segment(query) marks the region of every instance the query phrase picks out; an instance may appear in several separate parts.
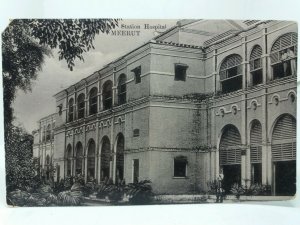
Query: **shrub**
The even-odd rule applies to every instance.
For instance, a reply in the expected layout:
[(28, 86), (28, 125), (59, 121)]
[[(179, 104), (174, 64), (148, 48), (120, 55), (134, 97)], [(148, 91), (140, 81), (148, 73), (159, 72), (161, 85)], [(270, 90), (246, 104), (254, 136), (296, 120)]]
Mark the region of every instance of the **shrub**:
[(151, 181), (149, 180), (144, 180), (136, 183), (132, 183), (128, 184), (125, 188), (125, 193), (127, 194), (129, 198), (129, 202), (132, 204), (149, 204), (153, 199), (153, 195), (151, 184), (150, 186)]
[(42, 185), (37, 191), (38, 194), (39, 192), (40, 196), (40, 197), (44, 198), (48, 198), (50, 194), (53, 194), (53, 189), (49, 186), (51, 185)]
[(28, 192), (17, 189), (17, 190), (11, 192), (7, 194), (7, 204), (9, 205), (18, 206), (22, 206), (26, 205), (27, 201), (27, 200), (30, 196), (30, 194)]
[(266, 195), (270, 195), (271, 193), (271, 188), (269, 185), (253, 184), (249, 185), (251, 186), (244, 185), (240, 185), (236, 183), (231, 187), (231, 193), (235, 195), (237, 199), (239, 199), (241, 195), (249, 196)]
[(87, 197), (92, 194), (96, 191), (96, 183), (94, 182), (89, 182), (87, 183), (83, 186), (82, 191), (84, 196)]
[(57, 197), (58, 199), (58, 203), (59, 205), (68, 206), (77, 206), (82, 204), (83, 200), (83, 196), (81, 191), (74, 191), (68, 190), (70, 191), (64, 191), (59, 193)]

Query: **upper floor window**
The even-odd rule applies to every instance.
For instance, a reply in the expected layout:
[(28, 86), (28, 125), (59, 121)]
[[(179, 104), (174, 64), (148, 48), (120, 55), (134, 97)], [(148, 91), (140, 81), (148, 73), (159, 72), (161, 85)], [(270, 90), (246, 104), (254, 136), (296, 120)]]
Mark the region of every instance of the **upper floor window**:
[(54, 134), (55, 122), (53, 122), (52, 125), (51, 138), (52, 139), (54, 139)]
[(175, 76), (174, 80), (177, 81), (185, 81), (186, 79), (186, 73), (188, 66), (184, 64), (176, 63), (175, 66)]
[(240, 55), (234, 54), (226, 57), (224, 61), (222, 62), (219, 73), (222, 91), (223, 93), (227, 93), (242, 89), (242, 58)]
[(46, 126), (44, 126), (42, 130), (42, 141), (46, 141)]
[(138, 84), (136, 83), (141, 83), (141, 66), (139, 66), (132, 70), (133, 74), (134, 72), (135, 83)]
[(50, 123), (47, 127), (46, 134), (46, 141), (49, 141), (51, 138), (51, 126)]
[(79, 95), (77, 101), (78, 113), (77, 111), (78, 115), (78, 119), (84, 118), (85, 106), (85, 96), (83, 93)]
[(111, 109), (112, 107), (112, 83), (109, 79), (109, 81), (106, 81), (103, 86), (103, 108), (104, 110)]
[(68, 111), (68, 120), (69, 122), (73, 121), (74, 117), (74, 100), (72, 97), (69, 101), (68, 106), (69, 110)]
[(262, 74), (262, 62), (261, 58), (262, 54), (262, 49), (259, 45), (255, 45), (252, 50), (250, 56), (250, 70), (252, 82), (252, 86), (253, 84), (254, 86), (262, 83), (263, 79)]
[(95, 87), (91, 89), (89, 97), (89, 114), (92, 115), (97, 113), (97, 88)]
[(121, 74), (118, 80), (118, 104), (120, 105), (126, 103), (126, 76), (125, 74)]
[(273, 70), (273, 79), (276, 79), (292, 75), (296, 75), (297, 61), (297, 33), (287, 33), (278, 38), (274, 43), (271, 49), (270, 57), (271, 61), (271, 65)]

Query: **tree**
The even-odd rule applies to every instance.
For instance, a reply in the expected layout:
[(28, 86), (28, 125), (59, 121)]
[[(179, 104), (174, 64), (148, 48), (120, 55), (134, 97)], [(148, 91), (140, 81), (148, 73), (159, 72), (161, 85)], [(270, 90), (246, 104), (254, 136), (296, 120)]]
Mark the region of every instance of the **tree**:
[(12, 20), (8, 27), (4, 31), (2, 35), (2, 53), (3, 77), (5, 120), (5, 124), (11, 124), (13, 117), (13, 111), (11, 104), (15, 98), (16, 90), (21, 89), (25, 91), (31, 90), (31, 81), (37, 78), (37, 74), (42, 68), (45, 56), (49, 56), (51, 53), (50, 49), (58, 49), (59, 60), (66, 60), (69, 69), (72, 70), (75, 65), (74, 63), (75, 59), (84, 60), (82, 54), (90, 49), (94, 48), (93, 43), (95, 36), (101, 32), (107, 33), (118, 25), (118, 19), (76, 19), (54, 20), (48, 20), (44, 19), (40, 20)]
[(8, 191), (16, 189), (23, 189), (27, 187), (31, 186), (31, 182), (35, 175), (35, 170), (32, 157), (32, 153), (33, 137), (25, 132), (23, 129), (15, 126), (10, 126), (10, 129), (6, 130), (7, 135), (7, 139), (5, 144), (6, 146), (6, 175), (7, 189)]
[(25, 187), (29, 185), (35, 175), (34, 166), (32, 160), (32, 136), (28, 134), (22, 129), (12, 125), (13, 117), (13, 112), (12, 103), (15, 98), (17, 89), (20, 89), (26, 92), (31, 90), (31, 81), (37, 78), (38, 71), (41, 71), (45, 56), (51, 55), (51, 49), (58, 49), (59, 60), (66, 60), (69, 69), (72, 70), (75, 65), (74, 63), (75, 59), (84, 60), (82, 54), (94, 47), (93, 43), (95, 36), (101, 32), (106, 34), (118, 24), (118, 20), (114, 19), (87, 19), (49, 20), (12, 20), (9, 25), (2, 34), (2, 68), (4, 96), (4, 113), (6, 164), (6, 173), (8, 190)]

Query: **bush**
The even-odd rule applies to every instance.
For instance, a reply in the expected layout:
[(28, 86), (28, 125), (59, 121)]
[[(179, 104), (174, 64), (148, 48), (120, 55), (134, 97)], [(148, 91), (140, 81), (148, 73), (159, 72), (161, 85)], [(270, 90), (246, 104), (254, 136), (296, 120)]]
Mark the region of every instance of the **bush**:
[(59, 193), (57, 197), (58, 201), (58, 204), (64, 206), (77, 206), (82, 204), (83, 200), (83, 196), (81, 191), (74, 191), (68, 190), (70, 191), (64, 191)]
[(89, 183), (85, 183), (87, 184), (83, 186), (82, 191), (84, 196), (87, 197), (94, 193), (96, 190), (96, 184), (93, 182), (87, 182)]
[(132, 183), (128, 184), (125, 188), (125, 192), (128, 196), (129, 198), (129, 202), (132, 204), (150, 204), (153, 199), (153, 195), (151, 184), (150, 186), (151, 181), (149, 180), (144, 180), (136, 183)]
[(266, 195), (270, 195), (271, 193), (271, 188), (269, 185), (253, 184), (249, 185), (251, 186), (244, 185), (240, 185), (236, 183), (231, 187), (231, 193), (235, 195), (237, 199), (239, 199), (241, 195), (250, 196)]
[(11, 192), (7, 194), (7, 203), (8, 205), (17, 206), (22, 206), (26, 205), (27, 201), (27, 200), (30, 196), (30, 194), (28, 192), (17, 189), (17, 190)]

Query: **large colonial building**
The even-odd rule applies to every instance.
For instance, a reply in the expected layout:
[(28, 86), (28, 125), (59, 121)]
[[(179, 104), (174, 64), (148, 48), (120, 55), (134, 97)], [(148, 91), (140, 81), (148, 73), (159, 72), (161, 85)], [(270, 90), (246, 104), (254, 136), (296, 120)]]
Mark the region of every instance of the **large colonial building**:
[[(86, 181), (95, 179), (98, 183), (110, 177), (115, 183), (124, 179), (128, 183), (150, 178), (155, 193), (187, 193), (197, 190), (207, 191), (208, 187), (207, 183), (216, 179), (223, 170), (224, 177), (224, 188), (228, 191), (234, 183), (247, 184), (258, 183), (271, 186), (273, 195), (294, 195), (296, 178), (296, 85), (297, 23), (288, 21), (276, 21), (184, 20), (178, 22), (176, 26), (110, 63), (100, 70), (55, 95), (57, 106), (55, 117), (54, 145), (56, 150), (49, 154), (56, 168), (56, 179), (83, 174)], [(47, 153), (42, 152), (40, 156), (47, 157)]]

